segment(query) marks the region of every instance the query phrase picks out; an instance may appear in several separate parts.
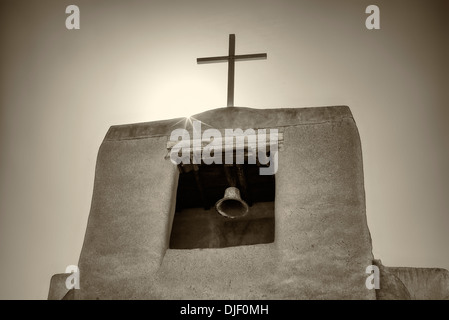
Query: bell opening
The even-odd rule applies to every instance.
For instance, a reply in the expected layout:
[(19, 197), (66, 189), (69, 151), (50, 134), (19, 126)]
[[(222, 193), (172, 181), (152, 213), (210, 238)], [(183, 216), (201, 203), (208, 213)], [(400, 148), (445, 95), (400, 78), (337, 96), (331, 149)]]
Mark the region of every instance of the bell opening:
[(232, 199), (226, 199), (228, 200), (224, 200), (218, 205), (217, 206), (217, 211), (222, 215), (231, 218), (236, 218), (241, 217), (247, 214), (248, 210), (248, 206), (243, 203), (240, 201)]
[[(228, 247), (270, 243), (274, 242), (275, 218), (274, 212), (275, 192), (275, 176), (265, 176), (259, 174), (260, 164), (246, 164), (229, 166), (216, 164), (208, 165), (190, 165), (179, 166), (179, 175), (174, 217), (170, 236), (169, 249), (223, 248)], [(230, 186), (230, 177), (234, 179), (234, 186)]]

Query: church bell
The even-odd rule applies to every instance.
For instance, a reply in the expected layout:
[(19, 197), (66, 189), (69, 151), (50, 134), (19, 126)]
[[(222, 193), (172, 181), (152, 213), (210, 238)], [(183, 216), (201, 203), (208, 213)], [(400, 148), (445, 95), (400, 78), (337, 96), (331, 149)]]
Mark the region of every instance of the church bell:
[(241, 198), (239, 189), (235, 187), (228, 187), (225, 191), (223, 198), (218, 201), (215, 205), (217, 212), (226, 217), (231, 218), (237, 218), (245, 216), (248, 212), (249, 208), (246, 202), (243, 200)]

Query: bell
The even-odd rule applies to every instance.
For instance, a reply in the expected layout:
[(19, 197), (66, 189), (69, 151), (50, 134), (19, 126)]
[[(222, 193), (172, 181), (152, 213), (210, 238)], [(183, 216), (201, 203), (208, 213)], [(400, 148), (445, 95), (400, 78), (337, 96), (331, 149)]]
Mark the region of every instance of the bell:
[(216, 210), (222, 215), (229, 218), (236, 218), (241, 217), (247, 214), (249, 209), (247, 203), (241, 199), (239, 189), (235, 187), (228, 187), (225, 191), (223, 198), (218, 201), (215, 205)]

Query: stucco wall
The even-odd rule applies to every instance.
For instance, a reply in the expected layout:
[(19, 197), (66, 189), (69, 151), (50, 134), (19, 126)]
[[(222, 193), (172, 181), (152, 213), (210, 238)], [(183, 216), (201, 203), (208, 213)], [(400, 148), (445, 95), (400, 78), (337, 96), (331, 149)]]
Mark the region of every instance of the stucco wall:
[(365, 289), (365, 269), (373, 260), (370, 236), (366, 221), (361, 150), (357, 128), (348, 107), (343, 106), (307, 109), (257, 110), (246, 108), (232, 108), (212, 110), (193, 117), (217, 128), (284, 128), (284, 144), (279, 154), (279, 169), (276, 175), (275, 222), (275, 243), (223, 248), (183, 250), (167, 249), (174, 210), (178, 172), (176, 167), (166, 157), (167, 134), (180, 122), (170, 121), (112, 127), (105, 138), (98, 155), (92, 206), (80, 261), (81, 289), (75, 292), (76, 299), (154, 298), (263, 299), (375, 299), (375, 291)]

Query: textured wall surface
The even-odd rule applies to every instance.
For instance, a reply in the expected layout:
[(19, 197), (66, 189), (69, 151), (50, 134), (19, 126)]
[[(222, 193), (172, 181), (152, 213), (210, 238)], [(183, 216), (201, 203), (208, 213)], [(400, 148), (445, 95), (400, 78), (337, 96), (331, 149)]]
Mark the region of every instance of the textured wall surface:
[(291, 296), (303, 298), (329, 298), (333, 299), (364, 298), (372, 298), (374, 294), (365, 287), (365, 269), (373, 260), (370, 236), (366, 221), (362, 161), (357, 129), (353, 120), (348, 117), (339, 121), (333, 121), (310, 125), (302, 125), (286, 128), (284, 135), (285, 148), (279, 155), (279, 170), (277, 175), (276, 204), (276, 244), (282, 258), (279, 263), (281, 279), (280, 283), (285, 283), (285, 288), (280, 287)]
[(163, 258), (169, 240), (177, 178), (177, 168), (164, 159), (167, 138), (156, 138), (149, 139), (105, 141), (100, 148), (96, 170), (94, 190), (91, 211), (79, 263), (82, 290), (77, 291), (77, 297), (90, 299), (101, 298), (137, 298), (134, 294), (135, 290), (146, 276), (156, 271)]
[(170, 161), (165, 159), (167, 135), (185, 122), (171, 121), (111, 127), (98, 154), (91, 212), (79, 264), (81, 276), (81, 289), (75, 291), (75, 299), (162, 298), (253, 299), (375, 299), (375, 292), (365, 288), (365, 269), (373, 260), (370, 234), (366, 223), (362, 160), (358, 131), (348, 106), (302, 109), (255, 110), (247, 108), (228, 108), (209, 111), (193, 117), (215, 128), (284, 128), (284, 145), (279, 154), (279, 169), (276, 175), (275, 222), (275, 243), (233, 247), (184, 250), (167, 249), (174, 210), (178, 173), (177, 169)]

